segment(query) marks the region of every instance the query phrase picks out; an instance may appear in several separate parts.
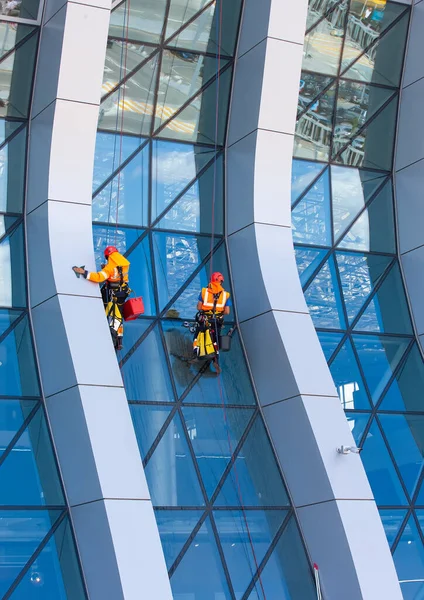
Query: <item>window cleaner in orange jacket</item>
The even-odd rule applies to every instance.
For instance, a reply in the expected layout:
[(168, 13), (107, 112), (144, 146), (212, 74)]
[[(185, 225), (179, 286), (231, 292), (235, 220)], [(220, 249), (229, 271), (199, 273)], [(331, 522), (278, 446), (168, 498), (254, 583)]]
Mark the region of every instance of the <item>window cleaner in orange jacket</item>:
[(73, 267), (74, 272), (95, 283), (104, 283), (101, 289), (102, 297), (109, 323), (115, 347), (118, 350), (122, 348), (123, 326), (122, 308), (130, 292), (128, 284), (130, 262), (113, 246), (107, 246), (104, 252), (104, 256), (108, 263), (102, 265), (102, 270), (98, 272), (89, 272), (81, 267)]
[(196, 316), (197, 327), (193, 347), (196, 358), (212, 359), (217, 373), (221, 372), (218, 362), (219, 348), (219, 338), (224, 321), (224, 315), (230, 314), (231, 301), (229, 293), (225, 291), (222, 285), (224, 278), (221, 273), (217, 272), (212, 274), (210, 282), (208, 286), (202, 289), (199, 295), (197, 306), (198, 312)]

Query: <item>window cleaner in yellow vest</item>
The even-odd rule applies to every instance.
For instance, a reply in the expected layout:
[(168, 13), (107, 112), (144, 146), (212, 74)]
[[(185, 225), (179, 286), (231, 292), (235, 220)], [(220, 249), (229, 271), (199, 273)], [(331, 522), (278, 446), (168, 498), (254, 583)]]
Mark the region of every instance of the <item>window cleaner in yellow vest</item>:
[(196, 321), (197, 327), (193, 344), (193, 348), (196, 359), (203, 360), (212, 360), (216, 371), (219, 374), (221, 370), (218, 363), (219, 347), (219, 338), (222, 327), (224, 323), (224, 315), (229, 315), (231, 304), (230, 294), (223, 289), (222, 285), (224, 278), (220, 272), (216, 272), (212, 274), (210, 282), (208, 286), (202, 289), (198, 299)]
[(130, 292), (128, 275), (129, 271), (130, 263), (114, 246), (107, 246), (104, 252), (104, 256), (108, 263), (102, 265), (102, 270), (98, 272), (89, 272), (82, 267), (73, 267), (74, 272), (79, 275), (94, 283), (103, 283), (101, 290), (102, 297), (115, 348), (118, 350), (122, 349), (123, 325), (122, 308)]

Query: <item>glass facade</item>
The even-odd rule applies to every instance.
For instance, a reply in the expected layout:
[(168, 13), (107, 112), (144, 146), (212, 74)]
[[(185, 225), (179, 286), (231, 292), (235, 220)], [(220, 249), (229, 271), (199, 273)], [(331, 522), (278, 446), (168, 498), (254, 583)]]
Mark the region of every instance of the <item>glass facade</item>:
[(410, 600), (424, 597), (424, 490), (423, 485), (424, 412), (421, 396), (424, 385), (424, 364), (413, 330), (397, 255), (392, 174), (398, 98), (410, 12), (408, 5), (382, 0), (310, 0), (300, 86), (294, 150), (292, 189), (292, 222), (297, 264), (306, 300), (356, 443), (363, 448), (361, 455), (384, 524), (405, 599)]
[(28, 117), (39, 32), (36, 26), (0, 21), (0, 300), (0, 597), (4, 600), (80, 600), (86, 598), (68, 512), (45, 413), (34, 351), (28, 312), (24, 228), (25, 178)]
[[(124, 348), (118, 356), (139, 446), (154, 507), (175, 600), (311, 600), (316, 596), (309, 564), (292, 507), (257, 404), (238, 332), (234, 334), (231, 352), (221, 354), (222, 377), (217, 378), (207, 365), (188, 363), (192, 356), (192, 335), (183, 323), (194, 318), (199, 292), (206, 285), (212, 268), (225, 274), (225, 287), (231, 292), (224, 228), (224, 144), (234, 56), (242, 1), (164, 0), (140, 0), (117, 5), (111, 16), (99, 119), (94, 172), (93, 207), (93, 234), (99, 269), (105, 245), (113, 244), (131, 260), (130, 285), (144, 299), (145, 315), (125, 325)], [(233, 325), (229, 316), (225, 329)]]

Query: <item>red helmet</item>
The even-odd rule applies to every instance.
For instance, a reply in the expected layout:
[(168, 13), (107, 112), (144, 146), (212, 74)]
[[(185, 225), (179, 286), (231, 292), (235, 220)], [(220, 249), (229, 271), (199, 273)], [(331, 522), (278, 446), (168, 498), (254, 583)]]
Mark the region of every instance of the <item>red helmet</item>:
[(113, 253), (116, 252), (118, 252), (117, 248), (114, 246), (107, 246), (104, 251), (104, 257), (107, 258)]
[(211, 277), (211, 282), (215, 282), (220, 283), (224, 282), (224, 278), (222, 274), (219, 272), (214, 272)]

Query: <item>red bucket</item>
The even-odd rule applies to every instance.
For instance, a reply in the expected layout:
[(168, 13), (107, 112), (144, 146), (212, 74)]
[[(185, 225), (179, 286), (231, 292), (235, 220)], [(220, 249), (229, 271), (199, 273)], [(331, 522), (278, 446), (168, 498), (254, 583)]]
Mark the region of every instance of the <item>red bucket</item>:
[(123, 316), (125, 321), (129, 321), (134, 320), (140, 315), (144, 314), (144, 305), (142, 297), (138, 297), (136, 298), (132, 298), (127, 300), (123, 307)]

